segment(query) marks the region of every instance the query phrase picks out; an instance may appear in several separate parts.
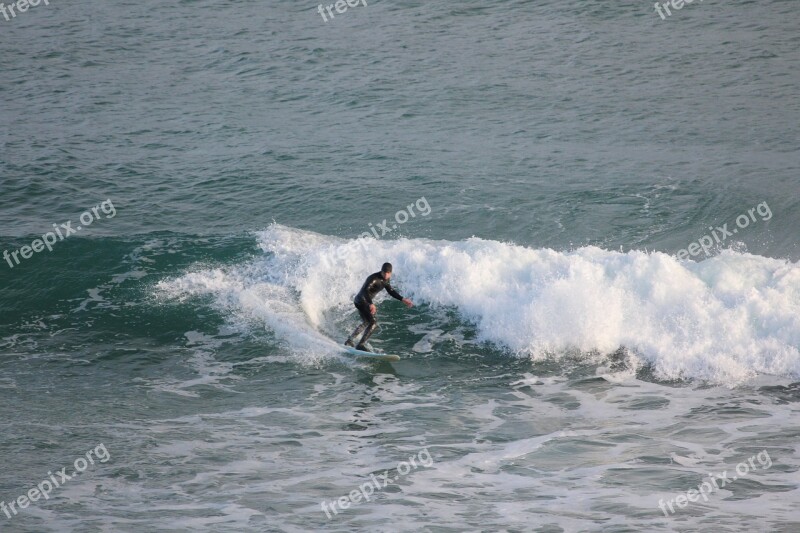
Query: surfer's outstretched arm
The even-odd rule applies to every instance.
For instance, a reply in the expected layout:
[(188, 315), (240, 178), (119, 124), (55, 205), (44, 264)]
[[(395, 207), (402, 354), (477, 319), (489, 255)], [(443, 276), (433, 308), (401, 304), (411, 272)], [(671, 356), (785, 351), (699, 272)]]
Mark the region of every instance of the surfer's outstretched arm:
[(405, 298), (401, 295), (392, 287), (388, 281), (384, 281), (386, 291), (394, 298), (403, 302), (406, 306), (411, 307), (413, 306), (413, 302), (409, 299)]

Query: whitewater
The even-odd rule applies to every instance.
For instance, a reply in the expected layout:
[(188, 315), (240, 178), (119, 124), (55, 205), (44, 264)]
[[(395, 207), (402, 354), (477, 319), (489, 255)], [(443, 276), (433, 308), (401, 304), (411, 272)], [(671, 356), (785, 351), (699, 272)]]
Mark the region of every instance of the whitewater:
[(157, 285), (163, 294), (175, 297), (210, 295), (214, 305), (247, 323), (257, 319), (293, 351), (315, 360), (338, 353), (327, 338), (340, 339), (347, 329), (345, 317), (353, 321), (352, 297), (364, 278), (386, 261), (394, 263), (398, 287), (432, 314), (449, 308), (477, 329), (472, 343), (486, 343), (510, 356), (539, 359), (586, 358), (594, 361), (623, 354), (634, 367), (649, 367), (660, 381), (692, 379), (733, 386), (763, 374), (796, 379), (800, 374), (800, 264), (728, 250), (702, 261), (680, 261), (666, 253), (641, 251), (615, 252), (591, 246), (563, 252), (475, 238), (457, 242), (416, 239), (382, 240), (342, 239), (275, 224), (254, 235), (263, 254), (241, 265), (196, 269)]

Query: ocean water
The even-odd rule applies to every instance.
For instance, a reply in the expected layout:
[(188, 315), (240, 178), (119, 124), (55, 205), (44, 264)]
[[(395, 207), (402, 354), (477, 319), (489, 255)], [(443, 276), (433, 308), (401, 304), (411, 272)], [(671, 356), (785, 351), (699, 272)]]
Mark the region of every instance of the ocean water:
[[(313, 3), (263, 2), (50, 0), (0, 21), (0, 250), (0, 359), (0, 465), (0, 532), (307, 531), (799, 531), (800, 497), (800, 200), (800, 39), (796, 1), (692, 2), (661, 20), (651, 2), (464, 1), (366, 2), (324, 21)], [(382, 296), (373, 348), (402, 357), (397, 363), (372, 363), (343, 356), (338, 346), (358, 321), (351, 297), (384, 260), (395, 264), (393, 285), (416, 304), (410, 309)]]

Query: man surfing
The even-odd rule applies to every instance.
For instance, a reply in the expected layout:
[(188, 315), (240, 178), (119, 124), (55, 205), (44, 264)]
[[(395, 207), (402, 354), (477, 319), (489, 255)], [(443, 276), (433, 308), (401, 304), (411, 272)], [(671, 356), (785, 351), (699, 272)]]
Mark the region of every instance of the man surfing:
[(395, 290), (391, 286), (389, 281), (392, 274), (392, 264), (387, 262), (382, 265), (381, 271), (369, 275), (354, 300), (354, 304), (360, 314), (362, 322), (347, 339), (344, 344), (350, 347), (354, 347), (354, 339), (363, 331), (363, 335), (355, 349), (367, 352), (370, 351), (365, 344), (377, 327), (375, 316), (377, 310), (372, 298), (384, 289), (394, 298), (401, 301), (410, 308), (414, 305), (411, 300), (403, 297)]

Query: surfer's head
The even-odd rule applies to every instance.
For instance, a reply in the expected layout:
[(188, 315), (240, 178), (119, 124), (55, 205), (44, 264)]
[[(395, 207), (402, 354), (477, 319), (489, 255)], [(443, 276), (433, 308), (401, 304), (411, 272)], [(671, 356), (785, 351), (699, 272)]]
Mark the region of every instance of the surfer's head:
[(388, 280), (391, 278), (392, 270), (392, 264), (387, 262), (382, 265), (381, 272), (383, 275), (384, 280)]

